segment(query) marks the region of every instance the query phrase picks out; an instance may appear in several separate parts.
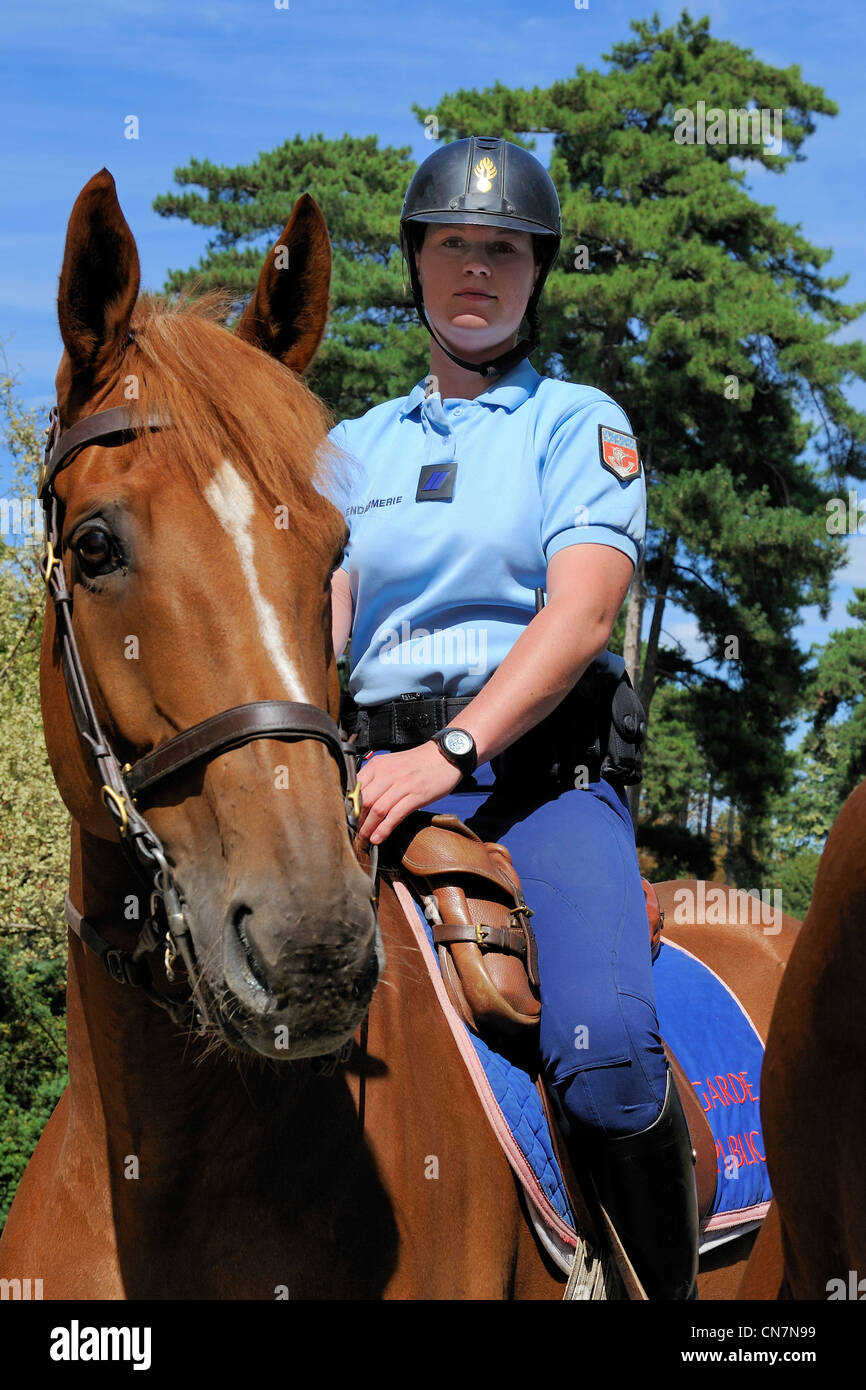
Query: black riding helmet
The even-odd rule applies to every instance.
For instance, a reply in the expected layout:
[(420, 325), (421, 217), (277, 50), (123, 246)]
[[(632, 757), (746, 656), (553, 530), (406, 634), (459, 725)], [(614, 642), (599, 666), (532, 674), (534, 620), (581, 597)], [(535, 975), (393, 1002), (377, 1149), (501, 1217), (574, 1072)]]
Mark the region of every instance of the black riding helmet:
[[(408, 266), (414, 300), (420, 321), (446, 354), (460, 365), (489, 377), (506, 372), (538, 345), (539, 333), (536, 307), (547, 276), (557, 256), (561, 238), (561, 212), (557, 192), (547, 172), (534, 156), (520, 147), (501, 138), (476, 136), (449, 143), (429, 156), (415, 172), (405, 196), (400, 223), (401, 250)], [(426, 315), (414, 257), (412, 227), (425, 223), (488, 225), (531, 233), (536, 254), (541, 251), (539, 272), (525, 312), (531, 335), (497, 358), (480, 364), (469, 362), (454, 354), (436, 337)]]

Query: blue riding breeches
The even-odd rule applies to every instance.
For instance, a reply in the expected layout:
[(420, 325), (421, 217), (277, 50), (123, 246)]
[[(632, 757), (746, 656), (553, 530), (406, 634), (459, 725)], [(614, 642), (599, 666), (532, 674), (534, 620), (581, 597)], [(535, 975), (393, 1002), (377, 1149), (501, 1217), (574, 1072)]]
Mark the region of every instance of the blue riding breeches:
[(545, 1074), (554, 1087), (575, 1132), (613, 1137), (641, 1132), (657, 1120), (665, 1099), (666, 1063), (656, 1015), (648, 921), (630, 814), (623, 793), (604, 780), (580, 789), (555, 790), (530, 798), (497, 782), (488, 762), (476, 769), (477, 789), (453, 793), (426, 806), (423, 810), (456, 813), (482, 840), (501, 842), (509, 850), (530, 907), (537, 943), (542, 1006), (540, 1044)]

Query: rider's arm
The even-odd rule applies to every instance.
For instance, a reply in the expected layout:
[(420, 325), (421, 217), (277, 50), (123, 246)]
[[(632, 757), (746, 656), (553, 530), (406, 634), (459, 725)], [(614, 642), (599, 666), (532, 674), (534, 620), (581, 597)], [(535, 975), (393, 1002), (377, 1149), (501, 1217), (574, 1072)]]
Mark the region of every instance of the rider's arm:
[(602, 427), (622, 434), (620, 463), (627, 460), (630, 445), (638, 453), (628, 417), (616, 403), (601, 395), (587, 403), (579, 392), (571, 408), (550, 435), (540, 479), (542, 511), (540, 538), (546, 561), (547, 605), (534, 616), (475, 698), (452, 723), (474, 735), (480, 763), (497, 755), (554, 709), (607, 646), (643, 545), (646, 521), (646, 485), (642, 468), (623, 476), (610, 467), (604, 453)]
[(471, 732), (476, 744), (479, 763), (497, 755), (556, 707), (594, 659), (606, 649), (614, 623), (631, 581), (634, 569), (633, 560), (621, 550), (608, 545), (586, 542), (559, 549), (551, 558), (546, 571), (548, 602), (534, 617), (472, 702), (449, 724)]
[(346, 647), (351, 632), (353, 617), (353, 603), (349, 575), (344, 568), (336, 568), (331, 579), (332, 623), (332, 631), (334, 654), (337, 659), (341, 657)]

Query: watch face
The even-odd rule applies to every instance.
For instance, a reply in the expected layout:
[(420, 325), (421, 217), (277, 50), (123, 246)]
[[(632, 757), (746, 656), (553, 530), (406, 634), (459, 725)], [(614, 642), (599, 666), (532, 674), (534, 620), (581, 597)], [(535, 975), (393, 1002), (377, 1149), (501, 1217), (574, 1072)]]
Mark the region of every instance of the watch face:
[(449, 753), (459, 756), (470, 752), (473, 746), (473, 741), (469, 735), (463, 731), (456, 730), (448, 732), (443, 742)]

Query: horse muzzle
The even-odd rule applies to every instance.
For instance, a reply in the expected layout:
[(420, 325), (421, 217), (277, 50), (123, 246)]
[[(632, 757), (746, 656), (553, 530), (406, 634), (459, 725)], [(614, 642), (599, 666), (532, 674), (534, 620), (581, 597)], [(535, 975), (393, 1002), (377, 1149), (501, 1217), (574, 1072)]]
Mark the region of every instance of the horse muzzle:
[(367, 1012), (372, 995), (384, 969), (384, 952), (377, 916), (369, 895), (353, 902), (347, 896), (329, 907), (317, 905), (308, 916), (292, 917), (261, 897), (258, 907), (238, 900), (228, 910), (220, 932), (219, 977), (205, 965), (201, 977), (217, 1008), (210, 1021), (230, 1045), (283, 1061), (326, 1055), (343, 1046), (352, 1037)]

